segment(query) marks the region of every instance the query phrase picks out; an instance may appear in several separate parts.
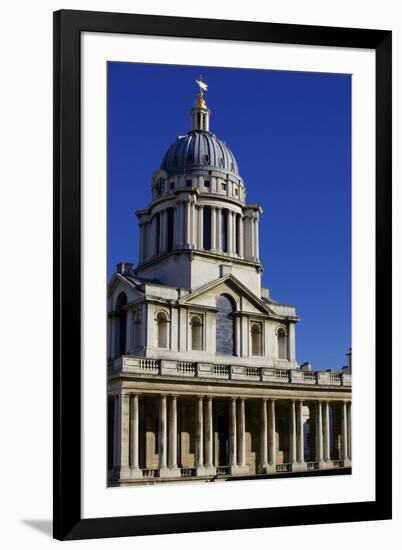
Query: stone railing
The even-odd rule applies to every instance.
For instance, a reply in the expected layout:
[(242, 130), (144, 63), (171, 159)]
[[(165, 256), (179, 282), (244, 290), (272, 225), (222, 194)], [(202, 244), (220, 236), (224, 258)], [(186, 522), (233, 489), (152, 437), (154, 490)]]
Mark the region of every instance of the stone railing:
[(216, 364), (153, 359), (124, 356), (113, 363), (109, 373), (113, 374), (118, 372), (144, 375), (169, 376), (188, 378), (231, 380), (280, 384), (335, 386), (352, 387), (351, 375), (347, 373), (321, 372), (304, 371), (297, 369), (285, 369)]

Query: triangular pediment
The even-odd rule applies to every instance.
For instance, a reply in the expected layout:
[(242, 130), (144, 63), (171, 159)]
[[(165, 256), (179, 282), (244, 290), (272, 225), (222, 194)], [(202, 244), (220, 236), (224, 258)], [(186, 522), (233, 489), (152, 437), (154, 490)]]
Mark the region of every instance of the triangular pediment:
[(115, 300), (121, 292), (125, 292), (127, 296), (127, 302), (129, 303), (143, 297), (144, 293), (140, 290), (136, 284), (127, 277), (119, 273), (115, 273), (109, 283), (108, 288), (108, 295), (111, 300), (113, 305)]
[(221, 294), (227, 294), (231, 296), (236, 303), (239, 311), (258, 314), (276, 318), (283, 318), (275, 313), (271, 308), (252, 292), (231, 273), (220, 278), (201, 287), (180, 299), (179, 303), (186, 304), (190, 304), (211, 307), (215, 307), (216, 301), (216, 297)]

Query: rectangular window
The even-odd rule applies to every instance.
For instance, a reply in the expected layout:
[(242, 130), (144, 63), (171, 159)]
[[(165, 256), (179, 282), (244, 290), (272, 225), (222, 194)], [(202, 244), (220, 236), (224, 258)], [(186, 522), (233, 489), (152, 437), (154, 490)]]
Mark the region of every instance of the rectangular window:
[(186, 180), (186, 187), (191, 187), (192, 185), (192, 180), (190, 179), (191, 180)]
[(206, 188), (210, 188), (210, 182), (209, 180), (205, 180), (204, 183), (204, 187)]
[(174, 181), (171, 181), (170, 184), (170, 189), (174, 189), (175, 184)]
[(221, 220), (221, 231), (222, 247), (222, 251), (227, 253), (228, 249), (228, 210), (226, 209), (222, 209)]
[(211, 208), (209, 207), (204, 207), (203, 210), (203, 249), (206, 250), (210, 250), (211, 248)]
[(222, 183), (222, 190), (226, 191), (227, 187), (227, 184), (226, 183)]
[(167, 211), (167, 251), (170, 252), (173, 250), (174, 238), (174, 208), (168, 208)]

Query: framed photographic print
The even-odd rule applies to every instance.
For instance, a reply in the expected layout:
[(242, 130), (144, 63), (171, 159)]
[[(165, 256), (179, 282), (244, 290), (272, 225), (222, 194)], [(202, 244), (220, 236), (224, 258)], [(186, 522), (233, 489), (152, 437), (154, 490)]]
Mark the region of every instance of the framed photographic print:
[(54, 320), (54, 536), (60, 540), (384, 519), (391, 518), (391, 35), (389, 31), (320, 27), (62, 10), (54, 14)]

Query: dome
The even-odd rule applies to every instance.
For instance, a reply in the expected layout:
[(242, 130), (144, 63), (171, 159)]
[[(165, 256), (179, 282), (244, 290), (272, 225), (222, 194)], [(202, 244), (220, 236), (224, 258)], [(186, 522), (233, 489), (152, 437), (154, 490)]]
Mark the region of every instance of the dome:
[(165, 170), (169, 176), (177, 175), (208, 170), (209, 171), (219, 172), (225, 175), (228, 174), (236, 175), (239, 179), (239, 173), (237, 163), (233, 154), (227, 145), (212, 133), (208, 131), (192, 130), (184, 136), (179, 136), (176, 141), (170, 146), (165, 155), (161, 164), (161, 169)]

